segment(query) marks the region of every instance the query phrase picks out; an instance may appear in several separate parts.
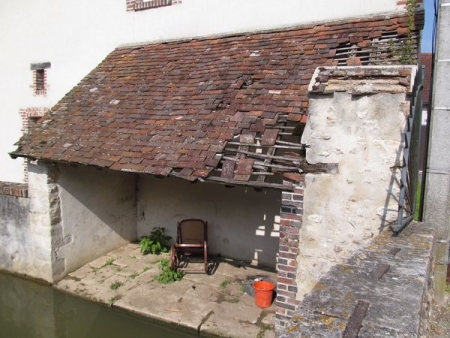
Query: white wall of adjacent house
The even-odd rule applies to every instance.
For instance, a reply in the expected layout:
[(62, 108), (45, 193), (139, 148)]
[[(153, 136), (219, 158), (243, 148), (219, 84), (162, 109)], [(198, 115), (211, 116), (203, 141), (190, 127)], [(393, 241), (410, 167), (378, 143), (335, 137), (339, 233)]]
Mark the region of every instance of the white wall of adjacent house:
[[(96, 0), (62, 1), (42, 0), (36, 1), (17, 0), (0, 2), (0, 43), (2, 50), (0, 61), (2, 67), (0, 83), (0, 180), (18, 182), (23, 180), (22, 159), (12, 160), (7, 153), (14, 150), (14, 143), (21, 137), (22, 121), (18, 110), (29, 108), (50, 108), (98, 64), (108, 53), (121, 44), (190, 38), (200, 36), (245, 32), (357, 17), (403, 10), (396, 0), (383, 0), (373, 1), (347, 0), (343, 1), (327, 0), (306, 1), (292, 0), (277, 1), (269, 0), (185, 0), (175, 5), (138, 11), (126, 11), (126, 0)], [(35, 95), (30, 87), (33, 83), (30, 63), (52, 62), (47, 71), (47, 95)]]
[(144, 235), (148, 235), (154, 227), (165, 227), (168, 235), (175, 240), (177, 222), (183, 219), (194, 218), (199, 218), (208, 222), (208, 244), (210, 254), (241, 260), (249, 264), (260, 267), (275, 268), (277, 257), (279, 238), (279, 216), (281, 201), (281, 191), (270, 190), (256, 191), (252, 188), (246, 188), (238, 187), (228, 188), (222, 185), (207, 183), (198, 183), (194, 184), (178, 179), (160, 179), (148, 176), (140, 176), (138, 180), (137, 210), (138, 214), (137, 234), (139, 238)]

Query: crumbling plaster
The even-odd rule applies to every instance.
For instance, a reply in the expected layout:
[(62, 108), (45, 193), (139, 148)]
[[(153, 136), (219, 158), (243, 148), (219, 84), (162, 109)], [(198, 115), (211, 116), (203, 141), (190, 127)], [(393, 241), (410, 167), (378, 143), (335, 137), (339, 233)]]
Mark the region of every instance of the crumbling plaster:
[(402, 132), (405, 126), (405, 119), (409, 106), (406, 94), (393, 94), (385, 93), (356, 96), (346, 92), (338, 92), (328, 95), (311, 95), (310, 100), (309, 118), (301, 141), (308, 146), (306, 154), (308, 163), (338, 163), (338, 171), (334, 173), (320, 174), (307, 174), (305, 179), (303, 223), (300, 233), (297, 280), (299, 289), (298, 297), (302, 298), (330, 268), (340, 262), (356, 249), (368, 241), (396, 219), (398, 206), (396, 198), (399, 191), (398, 180), (400, 171), (402, 148)]

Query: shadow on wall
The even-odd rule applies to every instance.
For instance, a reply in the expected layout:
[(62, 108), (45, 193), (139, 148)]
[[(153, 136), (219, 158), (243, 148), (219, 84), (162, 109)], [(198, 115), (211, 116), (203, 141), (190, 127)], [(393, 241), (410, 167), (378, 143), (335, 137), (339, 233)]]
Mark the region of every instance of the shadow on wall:
[(149, 176), (138, 176), (138, 221), (137, 232), (138, 238), (149, 234), (152, 228), (158, 226), (165, 227), (168, 234), (174, 240), (176, 236), (176, 226), (178, 221), (188, 218), (199, 218), (208, 221), (208, 245), (210, 254), (251, 262), (254, 266), (275, 268), (279, 244), (279, 215), (281, 204), (281, 191), (274, 191), (268, 190), (257, 192), (253, 189), (240, 187), (228, 188), (222, 185), (207, 183), (199, 183), (193, 184), (183, 180), (170, 178), (160, 179)]
[(136, 176), (129, 174), (80, 166), (76, 167), (60, 166), (60, 177), (58, 181), (64, 236), (72, 236), (72, 242), (62, 249), (66, 256), (75, 261), (73, 265), (83, 264), (95, 258), (99, 255), (107, 252), (136, 239), (136, 206), (135, 202), (136, 192), (135, 188)]
[[(404, 146), (401, 142), (396, 152), (395, 165), (390, 168), (391, 172), (391, 175), (388, 187), (383, 210), (379, 212), (379, 214), (381, 221), (379, 229), (379, 234), (387, 227), (392, 226), (396, 223), (398, 213), (399, 191), (401, 184), (400, 180), (401, 174), (401, 169)], [(401, 138), (403, 138), (403, 134), (401, 132)]]

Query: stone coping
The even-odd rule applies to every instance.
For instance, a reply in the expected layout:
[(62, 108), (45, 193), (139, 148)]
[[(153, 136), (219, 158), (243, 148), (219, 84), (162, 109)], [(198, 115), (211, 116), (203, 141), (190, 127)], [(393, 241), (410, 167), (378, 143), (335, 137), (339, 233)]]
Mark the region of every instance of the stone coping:
[(312, 292), (306, 296), (292, 318), (291, 324), (286, 331), (280, 334), (280, 338), (307, 337), (416, 337), (423, 336), (427, 329), (429, 308), (431, 300), (429, 286), (432, 265), (434, 234), (430, 225), (414, 222), (395, 238), (390, 230), (385, 230), (366, 247), (358, 251), (346, 262), (336, 266), (316, 284)]

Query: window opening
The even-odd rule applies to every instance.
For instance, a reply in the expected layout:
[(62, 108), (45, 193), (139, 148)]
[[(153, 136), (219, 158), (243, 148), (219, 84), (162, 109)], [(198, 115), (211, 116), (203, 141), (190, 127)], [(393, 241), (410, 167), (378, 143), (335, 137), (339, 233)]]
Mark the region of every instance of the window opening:
[(36, 95), (46, 95), (48, 87), (47, 82), (47, 69), (50, 68), (51, 64), (50, 62), (46, 62), (44, 63), (35, 63), (31, 64), (31, 69), (33, 73), (33, 82), (31, 87), (32, 87), (35, 96)]

